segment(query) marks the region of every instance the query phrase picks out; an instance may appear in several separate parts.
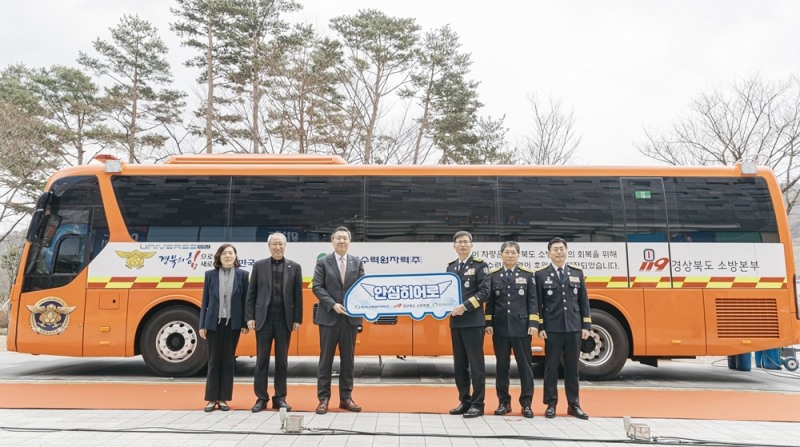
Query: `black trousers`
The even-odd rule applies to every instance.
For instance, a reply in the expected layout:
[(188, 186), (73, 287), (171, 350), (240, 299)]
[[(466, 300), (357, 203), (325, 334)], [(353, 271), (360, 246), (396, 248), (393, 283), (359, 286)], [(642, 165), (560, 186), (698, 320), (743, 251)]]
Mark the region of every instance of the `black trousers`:
[(521, 406), (526, 407), (531, 406), (534, 387), (533, 373), (531, 365), (531, 336), (519, 337), (509, 337), (494, 335), (492, 340), (495, 354), (497, 367), (496, 388), (499, 403), (510, 403), (511, 397), (509, 393), (510, 371), (510, 358), (512, 348), (520, 376), (521, 390), (519, 401)]
[[(472, 406), (483, 409), (485, 396), (485, 362), (483, 350), (484, 327), (469, 327), (467, 328), (451, 328), (451, 338), (452, 342), (455, 380), (459, 395), (459, 400)], [(472, 393), (470, 393), (470, 385), (472, 385)]]
[(235, 351), (240, 337), (240, 330), (231, 330), (230, 319), (223, 319), (217, 326), (217, 331), (207, 330), (207, 339), (209, 354), (205, 395), (205, 401), (228, 401), (232, 399), (234, 376)]
[(318, 368), (317, 392), (319, 400), (330, 399), (331, 391), (331, 381), (333, 361), (337, 345), (340, 353), (339, 393), (341, 400), (350, 399), (354, 383), (354, 354), (357, 332), (357, 327), (351, 325), (346, 316), (337, 315), (337, 323), (332, 326), (320, 325), (320, 354)]
[(267, 318), (260, 330), (256, 331), (257, 360), (254, 378), (254, 392), (258, 399), (269, 400), (268, 385), (268, 375), (270, 364), (270, 355), (274, 341), (275, 368), (274, 385), (274, 401), (285, 399), (287, 394), (288, 356), (291, 336), (291, 332), (287, 325), (283, 315), (279, 315), (279, 318)]
[(545, 360), (544, 393), (543, 403), (547, 405), (558, 403), (557, 385), (559, 364), (563, 356), (564, 370), (564, 384), (568, 405), (579, 405), (579, 379), (578, 366), (580, 350), (581, 332), (555, 332), (547, 331), (547, 338), (545, 342)]

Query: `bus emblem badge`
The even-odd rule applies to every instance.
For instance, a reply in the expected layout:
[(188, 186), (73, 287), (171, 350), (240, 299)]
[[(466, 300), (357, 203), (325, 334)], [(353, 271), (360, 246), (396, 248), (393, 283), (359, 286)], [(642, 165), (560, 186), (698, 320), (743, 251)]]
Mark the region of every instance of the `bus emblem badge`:
[(125, 267), (129, 269), (141, 269), (144, 265), (144, 260), (151, 258), (157, 253), (155, 251), (151, 252), (142, 252), (138, 250), (127, 251), (115, 250), (116, 254), (120, 257), (126, 260)]
[(30, 320), (30, 324), (33, 331), (39, 334), (46, 335), (60, 335), (68, 326), (71, 312), (75, 310), (77, 306), (67, 306), (63, 300), (55, 297), (47, 297), (40, 300), (34, 305), (26, 305), (31, 313)]

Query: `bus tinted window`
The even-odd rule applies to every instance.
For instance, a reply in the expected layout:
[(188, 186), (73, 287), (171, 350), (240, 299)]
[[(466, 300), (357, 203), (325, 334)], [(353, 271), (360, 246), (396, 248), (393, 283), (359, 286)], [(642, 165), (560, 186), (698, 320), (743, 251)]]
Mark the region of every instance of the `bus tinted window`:
[(739, 178), (665, 178), (671, 242), (779, 242), (778, 232), (772, 200), (765, 179), (755, 177)]
[(270, 233), (278, 231), (284, 233), (290, 242), (304, 242), (329, 241), (330, 232), (337, 226), (344, 225), (350, 229), (354, 241), (363, 241), (363, 181), (361, 177), (261, 177), (233, 177), (231, 192), (232, 205), (230, 222), (231, 230), (230, 241), (265, 241)]
[(501, 219), (500, 233), (503, 240), (516, 240), (520, 242), (535, 241), (548, 241), (557, 235), (569, 241), (590, 241), (594, 242), (623, 241), (625, 237), (620, 191), (619, 178), (585, 177), (506, 177), (499, 180), (500, 213)]
[(497, 240), (496, 189), (496, 177), (368, 177), (367, 182), (366, 241), (404, 242), (409, 241), (451, 241), (455, 231), (464, 230), (471, 232), (475, 241), (493, 241)]
[(46, 210), (47, 215), (59, 216), (59, 222), (47, 246), (33, 245), (27, 261), (23, 291), (29, 291), (64, 286), (73, 280), (75, 276), (83, 270), (87, 262), (95, 258), (108, 241), (109, 230), (99, 189), (97, 178), (93, 176), (82, 176), (65, 178), (55, 181), (51, 187), (53, 197)]
[(226, 206), (230, 180), (229, 176), (168, 176), (164, 177), (146, 176), (117, 176), (111, 180), (121, 212), (131, 237), (139, 242), (187, 242), (200, 241), (213, 242), (226, 240), (223, 230), (226, 224)]

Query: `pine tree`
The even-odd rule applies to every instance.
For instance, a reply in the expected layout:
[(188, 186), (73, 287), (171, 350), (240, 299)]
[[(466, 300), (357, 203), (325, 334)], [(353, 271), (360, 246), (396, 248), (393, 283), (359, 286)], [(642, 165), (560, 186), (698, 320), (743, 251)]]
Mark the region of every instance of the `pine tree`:
[(112, 85), (106, 89), (106, 103), (109, 119), (119, 124), (116, 133), (118, 143), (127, 152), (129, 162), (141, 161), (140, 152), (145, 148), (157, 149), (163, 146), (167, 138), (158, 131), (158, 127), (171, 125), (179, 119), (184, 105), (185, 93), (165, 88), (172, 80), (170, 67), (166, 59), (167, 49), (153, 25), (135, 15), (126, 15), (121, 18), (119, 25), (111, 29), (111, 42), (97, 38), (92, 44), (99, 57), (91, 57), (81, 51), (78, 62), (98, 75), (108, 79)]
[(355, 16), (340, 16), (331, 20), (331, 28), (339, 34), (347, 54), (341, 75), (345, 88), (347, 99), (353, 107), (348, 111), (357, 113), (352, 119), (359, 122), (364, 131), (361, 146), (363, 150), (362, 162), (366, 164), (373, 163), (373, 147), (383, 98), (396, 92), (408, 82), (408, 69), (413, 60), (415, 46), (417, 42), (419, 27), (413, 18), (394, 18), (376, 10), (360, 10)]

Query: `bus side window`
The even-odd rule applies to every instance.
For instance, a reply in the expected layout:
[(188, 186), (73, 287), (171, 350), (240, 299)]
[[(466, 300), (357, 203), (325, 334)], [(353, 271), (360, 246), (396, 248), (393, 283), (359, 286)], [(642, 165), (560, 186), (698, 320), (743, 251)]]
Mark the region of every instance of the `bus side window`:
[(84, 237), (76, 236), (67, 236), (60, 241), (56, 253), (53, 274), (76, 274), (82, 270), (84, 263)]

